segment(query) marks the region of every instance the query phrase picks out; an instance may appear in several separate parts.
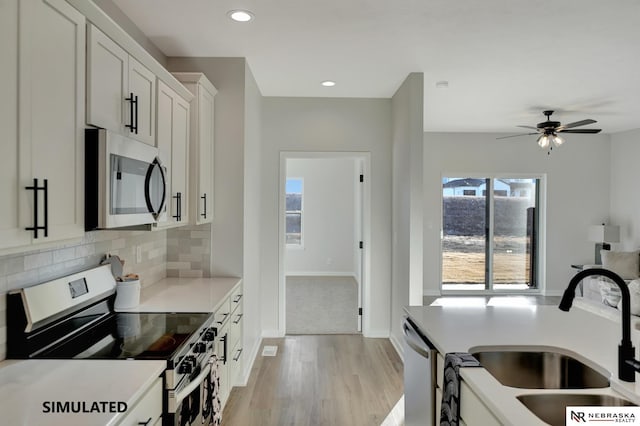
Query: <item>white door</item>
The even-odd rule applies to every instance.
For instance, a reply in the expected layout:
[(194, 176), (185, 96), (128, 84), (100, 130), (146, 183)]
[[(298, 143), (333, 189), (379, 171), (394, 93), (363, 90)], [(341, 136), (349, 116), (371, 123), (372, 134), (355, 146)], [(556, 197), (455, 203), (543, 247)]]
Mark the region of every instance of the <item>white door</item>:
[(34, 211), (35, 201), (32, 191), (22, 191), (20, 207), (20, 214), (23, 227), (33, 226), (36, 217), (39, 226), (47, 224), (47, 238), (40, 232), (35, 242), (57, 240), (83, 236), (84, 230), (84, 184), (83, 180), (84, 150), (85, 36), (85, 18), (64, 0), (39, 0), (21, 3), (19, 63), (20, 76), (19, 83), (20, 186), (25, 187), (32, 184), (34, 178), (39, 179), (39, 186), (47, 180), (47, 191), (38, 191), (38, 208), (35, 214), (23, 214)]
[(125, 124), (129, 124), (130, 116), (125, 117), (125, 103), (127, 106), (126, 111), (128, 115), (128, 103), (124, 99), (129, 96), (127, 92), (128, 84), (128, 53), (93, 25), (88, 25), (87, 42), (87, 80), (86, 123), (92, 125), (121, 133), (125, 130)]

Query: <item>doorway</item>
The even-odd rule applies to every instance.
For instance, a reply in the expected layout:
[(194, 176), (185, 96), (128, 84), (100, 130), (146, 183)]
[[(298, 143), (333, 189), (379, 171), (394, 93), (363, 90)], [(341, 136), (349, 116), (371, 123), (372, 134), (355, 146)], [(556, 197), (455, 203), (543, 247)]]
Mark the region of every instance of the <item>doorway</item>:
[(369, 157), (367, 153), (281, 153), (280, 264), (280, 327), (283, 334), (348, 334), (366, 332), (367, 251), (365, 242), (368, 231), (368, 191), (366, 177)]

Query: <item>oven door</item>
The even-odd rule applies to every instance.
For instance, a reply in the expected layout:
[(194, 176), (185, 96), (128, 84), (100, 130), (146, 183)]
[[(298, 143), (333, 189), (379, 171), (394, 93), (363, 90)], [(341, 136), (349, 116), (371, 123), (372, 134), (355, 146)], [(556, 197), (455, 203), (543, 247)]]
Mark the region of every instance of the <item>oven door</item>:
[(217, 363), (213, 355), (204, 366), (196, 371), (188, 384), (180, 384), (176, 390), (167, 390), (167, 408), (164, 414), (164, 425), (186, 426), (203, 425), (220, 425), (220, 402), (218, 396)]

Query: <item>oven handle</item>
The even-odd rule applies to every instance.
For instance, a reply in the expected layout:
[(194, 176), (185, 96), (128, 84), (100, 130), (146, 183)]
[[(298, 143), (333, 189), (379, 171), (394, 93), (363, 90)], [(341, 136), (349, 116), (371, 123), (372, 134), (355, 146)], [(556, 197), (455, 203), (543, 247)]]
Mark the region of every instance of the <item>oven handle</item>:
[(211, 364), (207, 362), (207, 364), (203, 371), (188, 385), (178, 393), (175, 396), (175, 406), (178, 407), (184, 398), (185, 398), (194, 390), (201, 385), (205, 377), (209, 375), (211, 371)]

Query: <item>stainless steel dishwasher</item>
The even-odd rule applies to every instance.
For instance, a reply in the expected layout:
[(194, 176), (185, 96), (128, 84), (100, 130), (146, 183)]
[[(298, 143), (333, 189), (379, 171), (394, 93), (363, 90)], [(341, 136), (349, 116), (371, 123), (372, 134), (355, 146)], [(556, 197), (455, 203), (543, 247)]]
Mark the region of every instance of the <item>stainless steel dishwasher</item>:
[(435, 424), (435, 386), (436, 352), (434, 347), (409, 317), (404, 317), (402, 328), (404, 336), (404, 384), (405, 426), (430, 426)]

